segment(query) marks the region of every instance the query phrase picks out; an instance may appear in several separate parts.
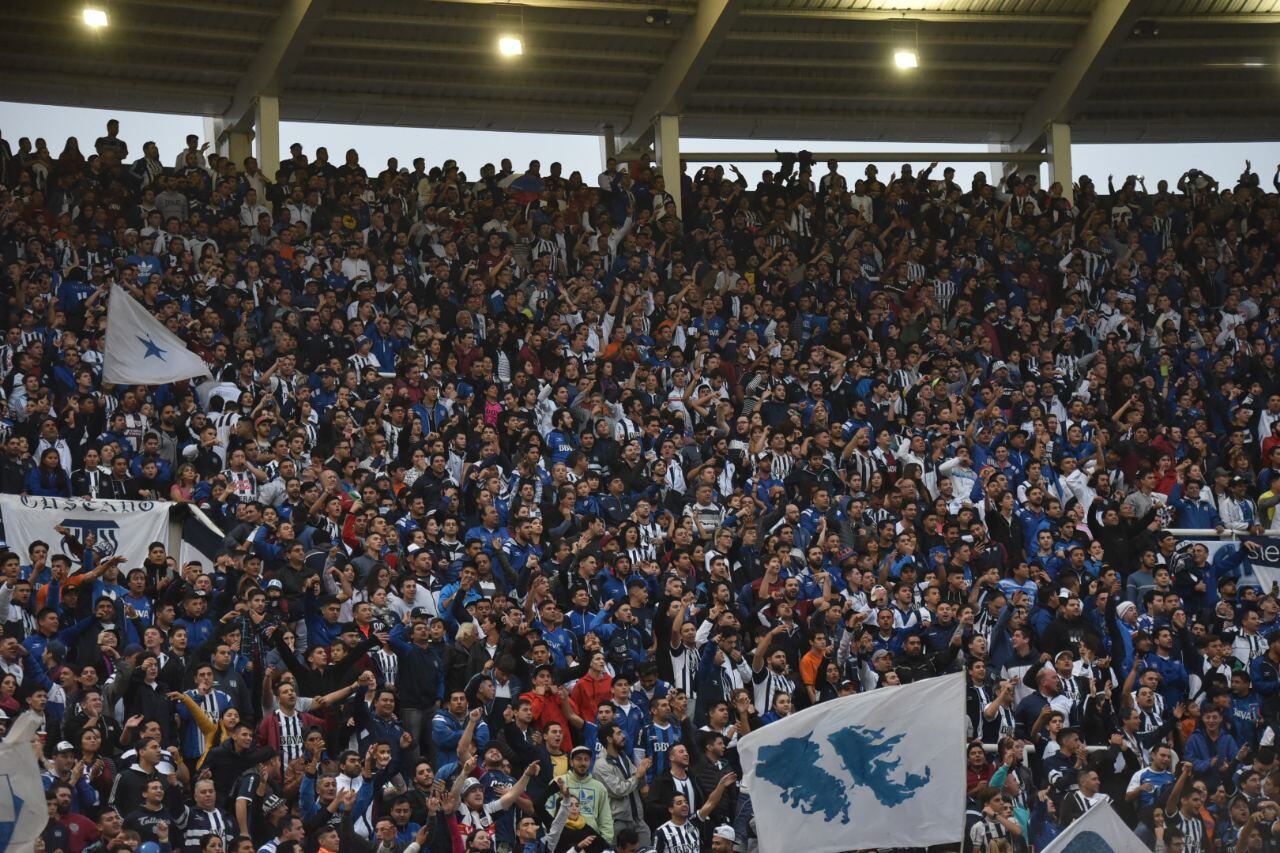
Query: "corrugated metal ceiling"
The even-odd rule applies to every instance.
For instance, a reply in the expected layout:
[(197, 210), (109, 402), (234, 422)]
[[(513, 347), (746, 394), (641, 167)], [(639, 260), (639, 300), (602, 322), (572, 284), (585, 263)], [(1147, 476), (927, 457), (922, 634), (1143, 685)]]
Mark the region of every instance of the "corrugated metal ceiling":
[[(685, 135), (856, 138), (895, 133), (902, 140), (991, 142), (1016, 135), (1020, 119), (1054, 82), (1098, 4), (1092, 0), (741, 0), (743, 8), (685, 100), (682, 115)], [(528, 5), (443, 0), (409, 3), (387, 0), (333, 0), (291, 73), (279, 81), (282, 118), (303, 120), (597, 132), (605, 123), (624, 126), (695, 18), (692, 0), (528, 0)], [(110, 0), (111, 27), (92, 37), (79, 25), (76, 2), (19, 0), (0, 5), (0, 71), (9, 99), (176, 112), (223, 112), (280, 15), (282, 0)], [(1161, 0), (1147, 4), (1153, 32), (1128, 33), (1070, 117), (1078, 141), (1255, 138), (1280, 135), (1280, 0)], [(509, 28), (523, 32), (527, 54), (513, 63), (494, 54), (494, 36)], [(918, 45), (922, 66), (910, 75), (894, 72), (889, 54), (906, 39)], [(670, 23), (646, 24), (645, 14), (665, 9)]]

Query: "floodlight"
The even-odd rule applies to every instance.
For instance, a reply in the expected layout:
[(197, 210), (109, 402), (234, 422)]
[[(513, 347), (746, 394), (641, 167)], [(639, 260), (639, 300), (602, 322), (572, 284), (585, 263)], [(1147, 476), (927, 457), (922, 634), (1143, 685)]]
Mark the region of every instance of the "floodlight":
[(501, 55), (505, 57), (516, 57), (523, 54), (523, 42), (520, 37), (513, 35), (504, 35), (499, 37), (498, 42), (498, 50)]

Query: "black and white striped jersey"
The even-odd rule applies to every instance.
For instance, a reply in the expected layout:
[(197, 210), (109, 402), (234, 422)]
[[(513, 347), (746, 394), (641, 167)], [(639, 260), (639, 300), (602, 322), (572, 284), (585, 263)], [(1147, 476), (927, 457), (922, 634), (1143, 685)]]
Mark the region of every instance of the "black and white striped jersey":
[(654, 834), (655, 850), (659, 853), (701, 853), (702, 830), (702, 820), (695, 814), (680, 825), (671, 820), (658, 827)]
[(188, 806), (186, 810), (186, 819), (182, 839), (182, 850), (194, 853), (201, 850), (202, 840), (209, 835), (218, 835), (227, 846), (236, 835), (234, 819), (220, 810), (205, 811), (194, 806)]
[(783, 674), (775, 673), (767, 666), (759, 671), (753, 672), (752, 678), (754, 685), (754, 699), (756, 708), (765, 713), (772, 709), (774, 700), (779, 693), (794, 694), (795, 685), (791, 678)]

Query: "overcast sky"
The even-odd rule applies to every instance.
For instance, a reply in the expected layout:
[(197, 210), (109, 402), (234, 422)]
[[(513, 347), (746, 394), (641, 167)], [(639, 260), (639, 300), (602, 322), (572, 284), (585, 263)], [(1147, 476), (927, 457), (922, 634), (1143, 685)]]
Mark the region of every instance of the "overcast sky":
[[(430, 167), (453, 157), (470, 177), (478, 176), (480, 166), (509, 156), (519, 171), (533, 158), (544, 163), (560, 160), (566, 175), (578, 169), (590, 183), (602, 167), (600, 141), (596, 136), (506, 133), (284, 122), (281, 127), (282, 154), (294, 142), (300, 142), (310, 157), (317, 146), (328, 146), (332, 160), (341, 164), (346, 149), (355, 147), (366, 170), (382, 171), (388, 157), (397, 157), (401, 166), (408, 167), (415, 156), (424, 156)], [(1110, 145), (1079, 145), (1073, 147), (1074, 175), (1088, 174), (1103, 187), (1107, 175), (1145, 174), (1148, 187), (1154, 191), (1156, 179), (1167, 178), (1172, 183), (1189, 168), (1200, 168), (1229, 186), (1249, 157), (1268, 188), (1280, 157), (1280, 143)], [(69, 136), (79, 137), (81, 150), (88, 152), (112, 115), (121, 120), (121, 135), (130, 146), (131, 156), (140, 156), (142, 142), (156, 140), (166, 166), (171, 164), (189, 132), (203, 136), (203, 118), (0, 102), (0, 134), (15, 147), (19, 137), (44, 137), (55, 158)], [(870, 142), (735, 140), (690, 140), (682, 140), (682, 149), (692, 171), (702, 164), (697, 160), (696, 151), (763, 151), (808, 149), (814, 151), (891, 150), (903, 152), (900, 160), (879, 164), (882, 179), (911, 159), (910, 151), (984, 151), (984, 146)], [(985, 170), (984, 164), (956, 164), (958, 181), (966, 186), (975, 171)], [(769, 164), (740, 164), (743, 173), (754, 182)], [(842, 165), (844, 174), (861, 174), (862, 165)]]

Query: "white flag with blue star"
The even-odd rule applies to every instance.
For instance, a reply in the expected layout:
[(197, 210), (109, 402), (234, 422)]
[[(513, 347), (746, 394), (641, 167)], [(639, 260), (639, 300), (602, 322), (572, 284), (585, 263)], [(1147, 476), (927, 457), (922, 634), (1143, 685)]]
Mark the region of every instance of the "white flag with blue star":
[(200, 357), (190, 351), (180, 339), (118, 285), (112, 285), (107, 317), (108, 324), (103, 355), (103, 379), (108, 382), (125, 385), (159, 385), (202, 376), (207, 378), (211, 375), (208, 367)]
[(965, 675), (954, 674), (829, 701), (753, 730), (738, 743), (745, 787), (750, 795), (761, 851), (802, 849), (808, 853), (824, 853), (890, 847), (918, 847), (959, 842), (965, 828)]

